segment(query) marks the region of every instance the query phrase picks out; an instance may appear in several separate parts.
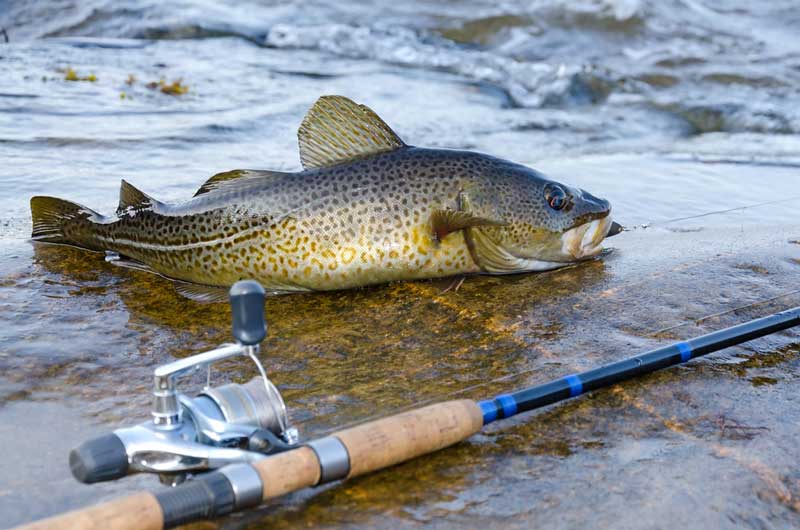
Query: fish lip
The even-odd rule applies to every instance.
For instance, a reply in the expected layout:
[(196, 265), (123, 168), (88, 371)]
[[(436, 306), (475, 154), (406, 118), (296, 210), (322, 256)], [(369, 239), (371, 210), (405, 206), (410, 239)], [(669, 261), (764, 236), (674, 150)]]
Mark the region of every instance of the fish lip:
[(586, 213), (576, 218), (575, 220), (569, 228), (568, 231), (574, 229), (579, 228), (593, 221), (605, 218), (610, 218), (611, 214), (610, 208), (606, 210), (598, 212), (592, 212)]
[(565, 255), (570, 256), (577, 261), (593, 258), (599, 254), (603, 248), (601, 244), (613, 226), (613, 222), (610, 213), (602, 217), (596, 218), (571, 228), (562, 234), (561, 238), (562, 242), (562, 251)]

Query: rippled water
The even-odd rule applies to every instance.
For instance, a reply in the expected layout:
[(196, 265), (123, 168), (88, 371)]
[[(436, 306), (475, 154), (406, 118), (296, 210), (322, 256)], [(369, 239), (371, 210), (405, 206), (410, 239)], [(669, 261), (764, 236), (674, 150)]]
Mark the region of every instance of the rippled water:
[[(274, 298), (266, 304), (271, 333), (262, 355), (304, 434), (312, 436), (344, 423), (481, 384), (465, 395), (478, 397), (597, 365), (661, 343), (800, 304), (800, 110), (800, 11), (795, 0), (754, 3), (742, 1), (386, 2), (22, 1), (0, 3), (0, 81), (0, 444), (7, 457), (0, 460), (0, 526), (8, 526), (142, 487), (160, 487), (146, 477), (90, 487), (76, 485), (66, 469), (66, 452), (83, 439), (147, 416), (149, 375), (156, 364), (208, 348), (228, 338), (228, 310), (182, 300), (161, 278), (113, 268), (95, 256), (74, 249), (30, 245), (28, 199), (37, 193), (63, 196), (108, 213), (115, 208), (120, 177), (162, 200), (183, 200), (214, 172), (238, 168), (298, 169), (295, 131), (306, 109), (321, 94), (344, 94), (373, 107), (410, 144), (474, 149), (521, 162), (611, 200), (618, 221), (636, 229), (608, 242), (614, 250), (603, 260), (552, 273), (503, 278), (470, 278), (459, 291), (442, 293), (450, 281), (406, 283), (355, 291)], [(553, 527), (659, 528), (663, 526), (783, 528), (800, 523), (800, 477), (796, 397), (800, 340), (790, 332), (499, 426), (441, 454), (343, 485), (295, 496), (222, 523), (230, 528), (331, 527)], [(168, 95), (146, 85), (163, 79), (189, 88), (188, 94)], [(233, 364), (225, 374), (240, 381), (253, 375), (249, 366)], [(67, 67), (79, 77), (95, 76), (95, 81), (65, 81)], [(521, 372), (523, 376), (501, 383), (484, 383)]]

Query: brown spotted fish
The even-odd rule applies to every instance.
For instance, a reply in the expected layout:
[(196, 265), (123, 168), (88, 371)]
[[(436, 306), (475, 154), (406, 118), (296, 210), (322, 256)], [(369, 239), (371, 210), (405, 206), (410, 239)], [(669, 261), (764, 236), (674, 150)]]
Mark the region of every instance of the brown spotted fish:
[(32, 197), (33, 241), (71, 245), (108, 254), (111, 262), (160, 274), (175, 281), (180, 293), (195, 299), (210, 301), (225, 299), (226, 288), (242, 278), (255, 279), (272, 293), (343, 289), (386, 282), (482, 273), (503, 274), (553, 269), (598, 255), (603, 239), (619, 226), (611, 221), (609, 203), (582, 190), (559, 184), (522, 165), (474, 152), (413, 147), (405, 144), (371, 109), (340, 96), (320, 97), (302, 122), (298, 135), (303, 171), (295, 173), (255, 170), (236, 170), (214, 175), (186, 202), (172, 205), (160, 202), (123, 181), (115, 216), (104, 216), (78, 204), (51, 197)]

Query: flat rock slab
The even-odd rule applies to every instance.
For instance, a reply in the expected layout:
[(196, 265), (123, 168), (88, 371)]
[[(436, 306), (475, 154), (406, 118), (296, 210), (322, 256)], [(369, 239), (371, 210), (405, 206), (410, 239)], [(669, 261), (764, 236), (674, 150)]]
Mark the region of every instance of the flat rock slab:
[[(307, 436), (413, 405), (454, 396), (483, 397), (597, 366), (678, 339), (686, 338), (800, 304), (800, 227), (720, 226), (699, 229), (675, 223), (627, 232), (609, 241), (609, 252), (601, 259), (545, 274), (468, 278), (458, 290), (447, 290), (451, 280), (403, 283), (352, 291), (276, 297), (266, 302), (270, 333), (260, 355), (286, 398), (293, 419)], [(684, 526), (791, 525), (800, 506), (800, 447), (796, 442), (800, 410), (797, 405), (800, 334), (792, 330), (496, 425), (455, 448), (355, 481), (297, 495), (232, 520), (226, 526), (412, 527), (424, 521), (436, 527), (572, 527), (590, 522), (598, 527), (657, 528), (664, 521)], [(11, 240), (1, 246), (6, 272), (0, 291), (2, 328), (17, 330), (3, 337), (0, 424), (19, 426), (0, 430), (0, 441), (7, 448), (25, 429), (29, 456), (41, 455), (35, 468), (23, 460), (5, 463), (12, 479), (0, 490), (0, 506), (10, 525), (140, 486), (158, 487), (152, 481), (78, 487), (67, 479), (66, 454), (81, 438), (146, 417), (150, 372), (159, 363), (198, 352), (228, 339), (230, 313), (225, 305), (200, 305), (177, 296), (167, 282), (155, 276), (112, 268), (96, 256), (74, 249)], [(244, 360), (223, 364), (216, 379), (244, 381), (256, 373)], [(41, 477), (56, 477), (46, 485), (47, 503), (24, 503), (22, 492), (44, 496)]]

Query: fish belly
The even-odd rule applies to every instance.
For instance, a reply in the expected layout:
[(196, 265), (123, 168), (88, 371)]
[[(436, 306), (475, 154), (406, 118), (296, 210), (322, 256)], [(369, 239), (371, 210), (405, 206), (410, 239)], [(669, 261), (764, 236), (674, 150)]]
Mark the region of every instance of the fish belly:
[(415, 227), (397, 237), (376, 241), (364, 237), (342, 241), (320, 240), (312, 241), (306, 250), (286, 257), (285, 266), (278, 254), (278, 272), (288, 280), (311, 290), (335, 290), (396, 281), (435, 278), (477, 272), (462, 233), (454, 234), (439, 244), (423, 233), (423, 227)]
[[(462, 233), (454, 234), (438, 243), (429, 235), (430, 229), (423, 225), (411, 226), (379, 236), (370, 233), (365, 225), (355, 225), (343, 230), (330, 230), (330, 224), (292, 219), (266, 230), (264, 244), (251, 252), (259, 258), (242, 265), (267, 288), (290, 291), (343, 289), (402, 280), (433, 278), (477, 272), (478, 268), (474, 263)], [(235, 268), (239, 262), (235, 252), (231, 258)], [(240, 254), (249, 255), (249, 251)]]
[(219, 223), (219, 231), (198, 229), (198, 221), (163, 219), (163, 223), (176, 223), (175, 227), (152, 230), (152, 221), (137, 226), (130, 220), (97, 234), (110, 250), (143, 263), (156, 272), (173, 279), (213, 286), (227, 287), (241, 279), (256, 279), (268, 290), (288, 291), (336, 290), (395, 281), (433, 278), (478, 272), (462, 233), (453, 233), (440, 242), (434, 240), (429, 227), (423, 223), (374, 231), (368, 222), (344, 224), (332, 229), (332, 224), (313, 216), (304, 218), (288, 216), (279, 221), (259, 223)]

